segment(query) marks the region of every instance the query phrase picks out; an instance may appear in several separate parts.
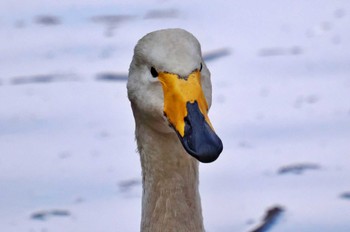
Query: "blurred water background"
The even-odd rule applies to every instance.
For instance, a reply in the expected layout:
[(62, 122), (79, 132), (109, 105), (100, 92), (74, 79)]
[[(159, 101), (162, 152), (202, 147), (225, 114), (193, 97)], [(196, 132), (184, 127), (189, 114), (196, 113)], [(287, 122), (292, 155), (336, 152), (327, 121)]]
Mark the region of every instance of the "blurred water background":
[(139, 230), (141, 203), (140, 166), (134, 138), (134, 123), (126, 93), (126, 78), (134, 47), (138, 39), (148, 32), (162, 28), (181, 27), (193, 33), (201, 43), (203, 52), (212, 75), (213, 89), (213, 105), (209, 116), (224, 143), (224, 152), (215, 163), (200, 166), (200, 188), (206, 229), (210, 232), (251, 231), (257, 228), (271, 209), (281, 209), (273, 225), (260, 231), (303, 232), (317, 231), (332, 232), (350, 232), (350, 2), (345, 0), (275, 1), (244, 0), (226, 1), (175, 1), (171, 0), (133, 1), (118, 0), (52, 1), (35, 0), (25, 1), (13, 0), (0, 2), (0, 230), (5, 232), (104, 231), (134, 232)]

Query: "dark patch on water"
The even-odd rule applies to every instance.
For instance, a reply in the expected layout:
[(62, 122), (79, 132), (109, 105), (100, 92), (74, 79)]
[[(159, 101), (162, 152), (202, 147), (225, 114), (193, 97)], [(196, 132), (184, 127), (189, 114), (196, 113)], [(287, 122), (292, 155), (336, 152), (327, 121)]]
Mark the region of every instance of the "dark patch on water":
[(345, 192), (341, 194), (340, 197), (341, 198), (346, 200), (350, 200), (350, 192)]
[(133, 18), (134, 18), (134, 16), (128, 15), (99, 15), (97, 16), (93, 16), (91, 19), (93, 22), (107, 24), (116, 24), (130, 20)]
[(110, 37), (114, 36), (114, 32), (118, 25), (126, 21), (128, 21), (134, 18), (134, 16), (130, 15), (98, 15), (91, 18), (92, 23), (93, 22), (102, 24), (106, 26), (105, 35), (106, 37)]
[(346, 16), (346, 12), (345, 9), (341, 8), (337, 9), (336, 9), (334, 13), (334, 16), (337, 18), (344, 18), (342, 17)]
[(309, 105), (317, 103), (319, 101), (319, 97), (317, 95), (313, 94), (306, 96), (298, 96), (296, 100), (295, 99), (294, 107), (296, 108), (300, 108), (306, 104), (310, 104)]
[(96, 79), (96, 80), (101, 81), (127, 81), (128, 77), (128, 74), (118, 73), (107, 72), (105, 73), (101, 73), (97, 74)]
[(120, 192), (129, 192), (133, 187), (141, 185), (141, 181), (138, 179), (129, 179), (131, 180), (122, 181), (118, 183), (118, 185)]
[(64, 152), (60, 152), (58, 155), (59, 158), (62, 159), (66, 159), (71, 157), (73, 155), (68, 151), (62, 151)]
[(145, 14), (144, 19), (156, 19), (173, 18), (178, 18), (179, 16), (180, 15), (178, 10), (174, 9), (164, 9), (160, 10), (151, 10), (149, 11)]
[(207, 62), (219, 59), (220, 58), (227, 56), (231, 54), (230, 49), (226, 48), (221, 48), (223, 49), (219, 49), (208, 52), (205, 52), (203, 55), (203, 59)]
[(67, 210), (63, 210), (55, 209), (53, 210), (45, 210), (33, 213), (34, 214), (31, 214), (30, 218), (34, 220), (38, 220), (43, 221), (47, 220), (52, 217), (68, 217), (72, 214)]
[(41, 74), (43, 75), (24, 76), (16, 77), (12, 78), (11, 83), (11, 84), (16, 85), (28, 84), (39, 83), (48, 83), (57, 82), (72, 81), (76, 81), (78, 80), (77, 76), (73, 74), (71, 75), (50, 74), (49, 74)]
[(265, 48), (261, 49), (258, 53), (258, 55), (262, 57), (275, 56), (295, 55), (299, 55), (303, 53), (303, 48), (299, 46), (294, 46), (289, 48), (277, 47)]
[(39, 15), (41, 16), (36, 16), (35, 21), (38, 24), (46, 26), (53, 26), (61, 24), (61, 19), (60, 21), (59, 17), (51, 15)]
[(253, 146), (250, 142), (246, 141), (241, 141), (238, 143), (238, 147), (244, 149), (252, 149), (253, 147)]
[(267, 210), (265, 215), (261, 223), (254, 229), (249, 232), (265, 232), (269, 231), (272, 227), (273, 226), (277, 223), (278, 219), (282, 216), (282, 214), (285, 210), (283, 207), (279, 206), (273, 206)]
[(279, 169), (277, 173), (281, 175), (286, 174), (295, 174), (299, 175), (304, 173), (305, 171), (314, 170), (318, 170), (322, 168), (319, 165), (310, 163), (310, 164), (305, 163), (303, 164), (293, 164), (285, 166), (284, 166), (280, 168)]

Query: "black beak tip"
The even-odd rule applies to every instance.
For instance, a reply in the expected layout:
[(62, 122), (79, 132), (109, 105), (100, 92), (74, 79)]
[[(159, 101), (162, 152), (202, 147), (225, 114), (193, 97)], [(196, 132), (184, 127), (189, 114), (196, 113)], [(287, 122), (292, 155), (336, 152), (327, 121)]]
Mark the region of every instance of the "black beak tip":
[(194, 154), (190, 154), (194, 157), (199, 161), (203, 163), (209, 163), (213, 162), (218, 158), (221, 153), (223, 149), (223, 145), (220, 139), (218, 137), (219, 141), (214, 145), (216, 146), (203, 146)]
[(202, 143), (198, 144), (199, 146), (189, 143), (191, 142), (186, 139), (186, 136), (183, 140), (183, 145), (185, 149), (188, 153), (199, 161), (203, 163), (210, 163), (215, 161), (219, 156), (223, 149), (223, 145), (222, 142), (219, 137), (218, 137), (214, 134), (215, 136), (211, 137), (206, 143)]
[(205, 119), (200, 110), (196, 101), (193, 103), (187, 103), (187, 108), (188, 114), (185, 118), (185, 132), (183, 137), (178, 133), (179, 138), (183, 146), (188, 153), (199, 161), (203, 163), (209, 163), (215, 161), (219, 156), (223, 149), (223, 144), (221, 140), (205, 120)]

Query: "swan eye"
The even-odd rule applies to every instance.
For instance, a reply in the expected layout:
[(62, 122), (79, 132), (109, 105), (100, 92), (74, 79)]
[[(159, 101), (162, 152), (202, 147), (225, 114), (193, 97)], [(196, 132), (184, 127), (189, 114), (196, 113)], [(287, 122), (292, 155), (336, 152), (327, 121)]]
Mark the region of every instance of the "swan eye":
[(202, 66), (203, 68), (202, 63), (200, 63), (200, 67), (199, 70), (201, 73), (202, 70)]
[(154, 78), (158, 77), (158, 73), (154, 67), (153, 68), (152, 66), (150, 71), (152, 75)]

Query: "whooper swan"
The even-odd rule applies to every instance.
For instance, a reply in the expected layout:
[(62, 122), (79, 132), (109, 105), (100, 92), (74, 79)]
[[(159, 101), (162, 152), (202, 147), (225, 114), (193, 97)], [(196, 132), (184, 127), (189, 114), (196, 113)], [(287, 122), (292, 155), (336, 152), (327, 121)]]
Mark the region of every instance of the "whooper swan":
[(211, 88), (210, 73), (202, 58), (200, 44), (193, 35), (183, 29), (166, 29), (149, 33), (139, 40), (134, 50), (134, 55), (130, 66), (127, 87), (128, 95), (132, 108), (136, 126), (136, 138), (141, 160), (143, 183), (141, 232), (199, 232), (204, 230), (198, 186), (198, 161), (208, 163), (217, 159), (223, 148), (222, 142), (215, 132), (207, 114), (211, 104)]

